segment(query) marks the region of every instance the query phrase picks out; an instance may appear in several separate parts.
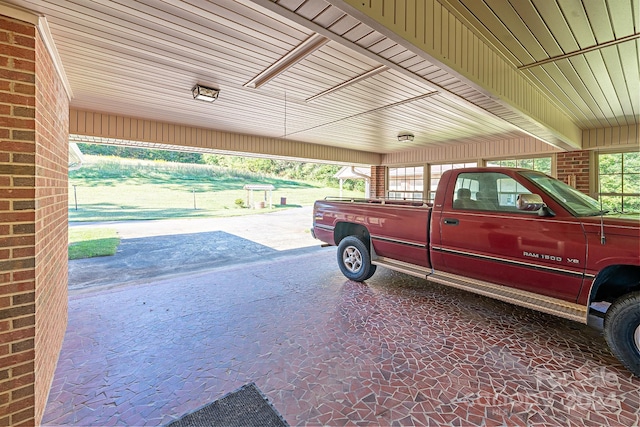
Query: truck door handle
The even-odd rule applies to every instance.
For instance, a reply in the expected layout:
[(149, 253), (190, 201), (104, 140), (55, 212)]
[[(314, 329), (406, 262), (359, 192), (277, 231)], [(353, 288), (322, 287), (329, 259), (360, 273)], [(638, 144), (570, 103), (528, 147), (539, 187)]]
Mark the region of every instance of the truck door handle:
[(459, 224), (459, 220), (457, 219), (445, 218), (443, 222), (447, 225), (457, 225)]

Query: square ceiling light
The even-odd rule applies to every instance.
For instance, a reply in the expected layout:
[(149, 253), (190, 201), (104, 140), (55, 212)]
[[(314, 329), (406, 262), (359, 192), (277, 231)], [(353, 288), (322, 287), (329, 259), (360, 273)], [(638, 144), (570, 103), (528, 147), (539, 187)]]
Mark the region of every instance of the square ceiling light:
[(196, 84), (192, 89), (193, 98), (199, 100), (209, 102), (214, 102), (218, 97), (220, 91), (217, 89), (207, 87)]

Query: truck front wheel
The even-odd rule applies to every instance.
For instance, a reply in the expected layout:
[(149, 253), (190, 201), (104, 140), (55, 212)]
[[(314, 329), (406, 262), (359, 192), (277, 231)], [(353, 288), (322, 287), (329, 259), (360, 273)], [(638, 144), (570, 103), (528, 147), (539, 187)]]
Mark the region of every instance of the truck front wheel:
[(344, 276), (351, 280), (361, 282), (370, 278), (375, 272), (376, 266), (371, 264), (370, 254), (365, 244), (358, 238), (354, 236), (347, 236), (338, 244), (337, 258), (340, 269)]
[(604, 336), (613, 354), (636, 376), (640, 377), (640, 292), (635, 292), (624, 296), (615, 301), (607, 311), (604, 324)]

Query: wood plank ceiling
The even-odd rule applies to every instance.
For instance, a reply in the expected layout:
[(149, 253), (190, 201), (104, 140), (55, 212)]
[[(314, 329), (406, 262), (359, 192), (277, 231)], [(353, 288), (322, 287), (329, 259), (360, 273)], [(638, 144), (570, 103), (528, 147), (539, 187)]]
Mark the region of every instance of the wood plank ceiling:
[[(91, 0), (4, 0), (8, 4), (24, 8), (46, 17), (72, 92), (71, 108), (143, 118), (236, 133), (273, 137), (379, 153), (389, 153), (436, 146), (521, 138), (528, 135), (517, 122), (487, 110), (491, 97), (342, 11), (338, 0)], [(640, 0), (579, 1), (575, 0), (442, 0), (447, 7), (525, 74), (583, 129), (638, 124), (640, 108), (639, 65)], [(254, 84), (259, 75), (296, 52), (308, 40), (317, 44), (263, 83)], [(220, 89), (219, 99), (211, 104), (192, 100), (191, 89), (196, 83)], [(397, 135), (405, 130), (415, 134), (414, 142), (398, 144)], [(580, 52), (610, 42), (615, 44)]]
[(610, 0), (604, 1), (582, 0), (543, 0), (521, 1), (497, 0), (447, 0), (447, 4), (475, 28), (516, 67), (529, 75), (531, 79), (557, 103), (562, 105), (582, 129), (630, 125), (637, 125), (640, 112), (640, 0)]

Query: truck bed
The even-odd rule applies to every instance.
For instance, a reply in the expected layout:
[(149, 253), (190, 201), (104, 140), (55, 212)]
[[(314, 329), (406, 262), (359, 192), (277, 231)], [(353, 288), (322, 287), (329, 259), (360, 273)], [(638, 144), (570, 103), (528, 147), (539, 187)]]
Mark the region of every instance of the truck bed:
[(352, 224), (360, 224), (366, 228), (371, 244), (376, 256), (403, 261), (423, 267), (430, 268), (428, 244), (430, 217), (432, 209), (431, 205), (420, 201), (364, 199), (342, 199), (328, 198), (316, 202), (314, 209), (314, 232), (316, 238), (330, 245), (336, 245), (346, 234), (352, 234)]

